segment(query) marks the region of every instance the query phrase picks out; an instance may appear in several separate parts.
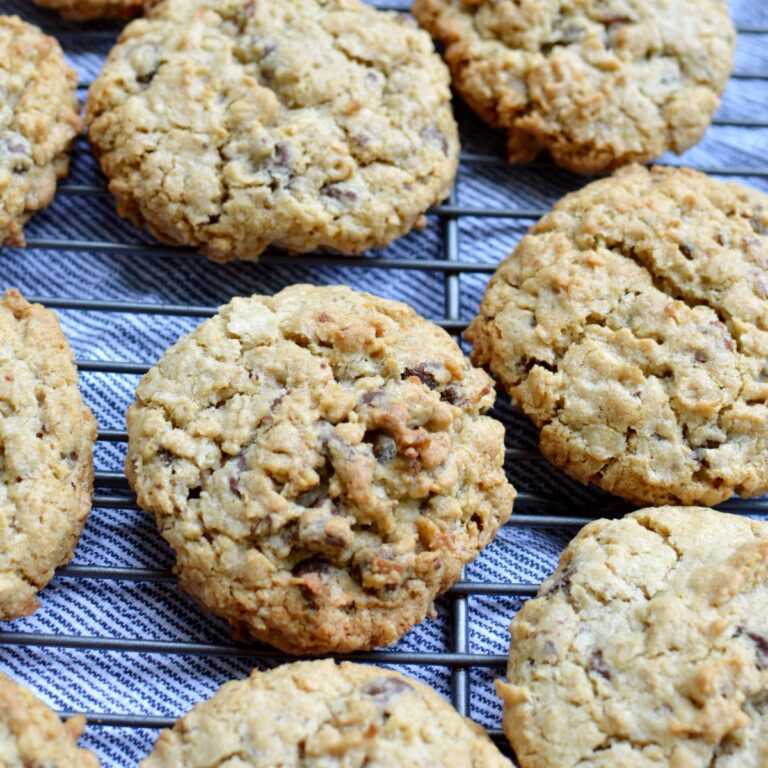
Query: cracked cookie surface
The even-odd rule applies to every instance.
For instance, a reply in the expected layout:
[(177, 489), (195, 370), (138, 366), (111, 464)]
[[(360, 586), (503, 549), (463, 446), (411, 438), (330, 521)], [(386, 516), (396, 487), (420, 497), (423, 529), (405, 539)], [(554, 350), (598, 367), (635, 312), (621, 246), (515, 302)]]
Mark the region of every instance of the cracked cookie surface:
[(342, 288), (298, 285), (270, 297), (237, 298), (170, 349), (140, 383), (128, 416), (129, 443), (125, 470), (142, 506), (155, 512), (161, 533), (176, 551), (180, 585), (209, 610), (228, 619), (238, 635), (258, 639), (292, 652), (346, 651), (393, 643), (430, 611), (433, 600), (459, 577), (461, 566), (472, 560), (510, 514), (515, 492), (503, 473), (504, 433), (501, 423), (483, 415), (494, 403), (493, 385), (486, 373), (471, 366), (450, 336), (403, 304)]
[(325, 660), (287, 664), (266, 673), (254, 671), (248, 679), (226, 683), (210, 700), (197, 705), (170, 730), (162, 731), (151, 755), (142, 764), (142, 768), (162, 768), (182, 765), (186, 768), (213, 768), (234, 759), (241, 768), (276, 768), (280, 766), (339, 768), (386, 768), (394, 766), (461, 768), (511, 768), (511, 764), (497, 749), (482, 729), (470, 720), (462, 717), (431, 688), (396, 672), (372, 666)]
[(703, 508), (661, 507), (638, 511), (618, 520), (598, 520), (585, 527), (562, 554), (558, 568), (513, 620), (507, 683), (496, 684), (504, 701), (504, 729), (523, 768), (570, 768), (682, 766), (689, 768), (761, 768), (768, 757), (768, 524)]
[(507, 132), (509, 157), (512, 162), (527, 162), (546, 149), (558, 164), (580, 173), (601, 173), (631, 162), (647, 162), (670, 150), (680, 153), (700, 140), (717, 108), (732, 67), (736, 34), (724, 0), (424, 0), (415, 0), (413, 11), (420, 23), (445, 45), (445, 56), (452, 70), (455, 87), (486, 122)]
[(77, 76), (66, 64), (58, 41), (15, 16), (0, 16), (0, 93), (4, 94), (0, 107), (0, 245), (23, 246), (25, 242), (22, 228), (33, 213), (50, 204), (55, 194), (57, 180), (68, 173), (70, 148), (83, 127), (76, 92)]
[(90, 138), (117, 201), (118, 211), (166, 242), (195, 246), (214, 260), (254, 259), (270, 245), (293, 253), (327, 249), (349, 255), (386, 244), (423, 222), (424, 211), (447, 196), (456, 172), (459, 144), (450, 102), (449, 74), (425, 33), (404, 17), (382, 12), (355, 0), (168, 0), (126, 28), (90, 92), (86, 109)]
[(70, 561), (91, 506), (93, 471), (92, 450), (96, 435), (95, 420), (80, 395), (73, 354), (60, 328), (55, 314), (38, 304), (30, 305), (14, 290), (9, 290), (0, 304), (0, 620), (27, 615), (37, 608), (36, 592), (50, 582), (55, 568)]
[(536, 225), (494, 275), (467, 337), (474, 343), (473, 362), (489, 366), (517, 404), (540, 426), (540, 449), (549, 460), (574, 477), (641, 504), (717, 504), (735, 493), (752, 497), (768, 491), (768, 196), (738, 185), (719, 182), (692, 171), (633, 166), (565, 197)]
[(99, 768), (98, 758), (87, 750), (77, 748), (76, 743), (85, 725), (85, 719), (81, 716), (74, 717), (63, 723), (53, 711), (28, 690), (0, 672), (0, 764), (5, 768)]

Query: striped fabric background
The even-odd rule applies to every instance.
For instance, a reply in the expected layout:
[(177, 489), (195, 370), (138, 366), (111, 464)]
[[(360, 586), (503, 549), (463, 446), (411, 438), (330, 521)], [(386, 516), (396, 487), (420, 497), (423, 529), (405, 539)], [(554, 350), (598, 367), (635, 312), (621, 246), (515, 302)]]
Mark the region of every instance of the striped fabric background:
[[(87, 188), (104, 184), (84, 138), (77, 145), (71, 176), (50, 208), (35, 217), (26, 229), (30, 248), (0, 251), (0, 287), (18, 286), (28, 296), (129, 302), (216, 306), (236, 295), (273, 292), (295, 282), (342, 283), (408, 302), (429, 319), (450, 317), (445, 273), (438, 269), (415, 269), (413, 263), (444, 259), (449, 241), (458, 246), (459, 260), (491, 267), (507, 254), (535, 218), (463, 216), (452, 221), (432, 215), (428, 229), (412, 233), (385, 250), (348, 265), (328, 266), (318, 258), (295, 263), (215, 265), (193, 254), (141, 251), (154, 240), (118, 218), (108, 193)], [(58, 576), (42, 596), (42, 608), (29, 618), (5, 624), (0, 632), (0, 669), (29, 685), (57, 710), (176, 718), (231, 677), (244, 677), (253, 666), (268, 666), (257, 651), (230, 656), (145, 652), (133, 641), (128, 651), (98, 650), (100, 639), (230, 644), (225, 624), (204, 614), (169, 581), (156, 582)], [(715, 124), (702, 143), (681, 158), (669, 157), (665, 161), (712, 169), (756, 169), (739, 180), (768, 192), (768, 1), (734, 0), (731, 8), (738, 24), (749, 29), (740, 35), (736, 71)], [(94, 363), (113, 361), (152, 364), (165, 348), (200, 321), (199, 317), (67, 310), (59, 314), (79, 360)], [(466, 208), (516, 209), (536, 213), (584, 181), (544, 163), (530, 168), (512, 168), (501, 162), (463, 163), (453, 204)], [(153, 520), (140, 510), (95, 507), (73, 564), (153, 569), (170, 569), (173, 556), (155, 532)], [(536, 583), (550, 573), (573, 528), (546, 529), (512, 523), (467, 571), (466, 582)], [(83, 96), (117, 33), (116, 26), (66, 23), (33, 7), (31, 0), (0, 0), (1, 13), (17, 13), (58, 37), (80, 75)], [(422, 623), (394, 647), (398, 651), (435, 655), (435, 661), (402, 668), (449, 696), (458, 679), (439, 656), (458, 647), (450, 629), (458, 599), (449, 596), (438, 601), (439, 618)], [(509, 461), (508, 472), (519, 490), (557, 501), (548, 511), (591, 516), (610, 500), (572, 482), (534, 457)], [(469, 597), (469, 653), (502, 657), (507, 651), (507, 624), (521, 603), (514, 595)], [(138, 375), (91, 370), (82, 374), (83, 391), (103, 430), (121, 430)], [(105, 766), (133, 766), (151, 750), (157, 730), (90, 724), (82, 743), (97, 753)], [(503, 664), (474, 666), (470, 671), (470, 714), (490, 730), (500, 728), (500, 709), (492, 679), (503, 673)], [(465, 152), (503, 155), (503, 141), (457, 103)], [(461, 270), (458, 319), (468, 321), (474, 315), (490, 272)], [(496, 412), (508, 427), (508, 445), (514, 449), (535, 450), (536, 432), (501, 398)], [(100, 441), (95, 455), (98, 471), (121, 472), (125, 443)], [(84, 649), (63, 647), (53, 636), (89, 638)], [(542, 508), (535, 498), (522, 501), (517, 510), (526, 515)], [(381, 258), (409, 262), (404, 269), (376, 267)], [(109, 250), (94, 243), (123, 243), (132, 247)], [(89, 243), (80, 249), (65, 244), (71, 240)], [(388, 2), (405, 9), (407, 2)]]

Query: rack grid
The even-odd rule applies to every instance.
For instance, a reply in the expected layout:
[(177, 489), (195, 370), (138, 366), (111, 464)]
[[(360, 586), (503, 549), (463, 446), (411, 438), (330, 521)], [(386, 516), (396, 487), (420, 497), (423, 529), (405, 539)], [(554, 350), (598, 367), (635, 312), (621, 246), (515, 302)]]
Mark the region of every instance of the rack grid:
[[(547, 208), (479, 207), (459, 204), (459, 187), (476, 166), (507, 164), (499, 154), (464, 152), (461, 159), (461, 172), (450, 200), (431, 211), (441, 223), (444, 251), (438, 258), (420, 259), (369, 256), (354, 260), (318, 255), (296, 257), (269, 252), (261, 261), (277, 269), (290, 265), (329, 265), (352, 270), (368, 268), (429, 271), (443, 275), (444, 305), (441, 315), (430, 318), (458, 337), (467, 324), (461, 319), (462, 274), (490, 274), (496, 265), (478, 262), (462, 251), (460, 224), (462, 217), (532, 221), (544, 214)], [(472, 695), (471, 668), (485, 667), (501, 674), (507, 657), (470, 652), (469, 638), (472, 598), (486, 595), (525, 598), (535, 594), (538, 583), (486, 583), (463, 578), (448, 591), (450, 640), (440, 652), (408, 652), (380, 650), (337, 657), (376, 663), (440, 666), (450, 670), (452, 702), (461, 714), (469, 715)], [(1, 631), (0, 645), (228, 657), (246, 657), (254, 661), (286, 661), (292, 657), (268, 647), (218, 643), (191, 643), (142, 638), (119, 638), (52, 633)], [(618, 501), (589, 510), (589, 514), (572, 515), (563, 500), (520, 489), (510, 526), (539, 527), (572, 532), (594, 518), (625, 509)], [(204, 318), (216, 313), (214, 306), (81, 299), (40, 295), (27, 297), (58, 310)], [(185, 253), (184, 249), (134, 242), (48, 237), (28, 238), (28, 252), (38, 251), (91, 252), (109, 255), (128, 253), (137, 257), (160, 258)], [(158, 568), (125, 568), (93, 564), (67, 566), (58, 570), (56, 579), (65, 581), (83, 579), (171, 584), (176, 580), (170, 571)], [(138, 510), (123, 473), (98, 471), (95, 479), (94, 508)], [(85, 713), (90, 727), (162, 728), (171, 725), (175, 718), (115, 711)], [(79, 371), (110, 375), (143, 374), (152, 363), (79, 359)], [(87, 28), (76, 32), (69, 31), (56, 35), (64, 47), (108, 44), (117, 36), (115, 29)], [(768, 179), (768, 159), (765, 165), (698, 167), (712, 175)], [(85, 198), (109, 195), (103, 184), (61, 183), (58, 195)], [(752, 500), (733, 499), (719, 508), (748, 515), (768, 515), (768, 498)], [(753, 117), (741, 119), (717, 118), (714, 125), (750, 131), (768, 128), (768, 120)], [(764, 71), (738, 70), (732, 78), (754, 81), (768, 90), (768, 56)], [(506, 450), (508, 460), (537, 462), (543, 459), (537, 451), (512, 446)], [(102, 443), (126, 443), (126, 431), (100, 429), (97, 440)], [(768, 39), (768, 26), (739, 26), (740, 35)], [(408, 1), (373, 3), (382, 9), (408, 11)], [(508, 750), (500, 730), (492, 728), (491, 735), (503, 749)], [(81, 95), (91, 83), (80, 82)]]

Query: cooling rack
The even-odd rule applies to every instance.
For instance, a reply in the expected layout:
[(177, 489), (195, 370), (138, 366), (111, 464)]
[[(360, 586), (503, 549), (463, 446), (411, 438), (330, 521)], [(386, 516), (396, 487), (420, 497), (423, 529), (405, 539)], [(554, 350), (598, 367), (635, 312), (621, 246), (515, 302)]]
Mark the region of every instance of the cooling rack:
[[(78, 143), (71, 179), (61, 184), (56, 202), (28, 226), (28, 249), (0, 253), (2, 285), (23, 283), (27, 297), (59, 311), (77, 352), (85, 396), (100, 417), (93, 512), (74, 563), (61, 569), (43, 597), (43, 608), (31, 618), (6, 625), (0, 632), (0, 666), (48, 695), (64, 717), (78, 710), (89, 718), (84, 744), (99, 752), (104, 765), (129, 765), (151, 748), (157, 728), (169, 726), (183, 711), (176, 695), (164, 699), (158, 689), (178, 687), (170, 670), (180, 658), (200, 660), (187, 669), (203, 678), (210, 667), (216, 672), (204, 685), (210, 692), (223, 680), (242, 675), (247, 666), (280, 663), (292, 658), (268, 647), (228, 642), (225, 630), (185, 603), (172, 603), (169, 615), (190, 626), (185, 631), (152, 634), (127, 609), (125, 622), (103, 596), (111, 586), (124, 589), (116, 600), (136, 594), (175, 592), (168, 552), (157, 542), (136, 562), (116, 565), (121, 536), (126, 542), (152, 537), (152, 524), (136, 505), (120, 467), (127, 436), (116, 416), (136, 382), (169, 343), (236, 293), (271, 292), (287, 283), (316, 278), (370, 288), (364, 281), (372, 274), (379, 293), (406, 300), (458, 338), (475, 310), (488, 276), (523, 233), (562, 194), (585, 182), (542, 162), (514, 169), (505, 162), (501, 138), (482, 126), (460, 103), (456, 105), (464, 149), (457, 185), (448, 201), (431, 211), (429, 230), (410, 235), (390, 249), (359, 259), (267, 254), (259, 264), (211, 265), (191, 252), (162, 246), (116, 219), (102, 179), (97, 175), (84, 140)], [(394, 648), (338, 657), (396, 666), (429, 681), (449, 697), (458, 711), (482, 721), (501, 748), (508, 751), (501, 732), (491, 679), (503, 673), (506, 659), (504, 627), (522, 600), (534, 594), (542, 577), (553, 567), (558, 551), (580, 526), (597, 517), (626, 509), (615, 500), (572, 483), (547, 466), (537, 451), (534, 430), (503, 401), (494, 412), (508, 426), (507, 469), (519, 492), (513, 517), (495, 542), (440, 601), (437, 630), (418, 628)], [(741, 37), (736, 69), (722, 108), (704, 142), (681, 159), (663, 158), (768, 191), (768, 9), (743, 0), (732, 5)], [(24, 0), (0, 2), (2, 12), (16, 11), (56, 35), (82, 74), (80, 88), (82, 97), (119, 30), (105, 25), (73, 25), (30, 9)], [(70, 282), (57, 291), (61, 264), (87, 272), (100, 263), (106, 271), (103, 282), (84, 280), (83, 294)], [(768, 499), (731, 500), (720, 509), (751, 515), (768, 514)], [(107, 690), (123, 690), (134, 666), (138, 688), (156, 689), (149, 707), (139, 694), (124, 701)], [(216, 287), (190, 291), (211, 300), (189, 302), (172, 284), (175, 269), (195, 286), (207, 281)], [(100, 707), (81, 705), (95, 679), (101, 687)], [(116, 352), (112, 357), (93, 339), (113, 332)], [(68, 621), (70, 602), (82, 616), (90, 610), (96, 616), (82, 621)], [(161, 659), (170, 660), (154, 680), (145, 672)], [(376, 3), (381, 9), (407, 11), (408, 2)], [(483, 640), (496, 613), (495, 641)], [(168, 328), (143, 349), (151, 329)], [(124, 735), (114, 748), (108, 745), (117, 731)], [(123, 293), (122, 284), (148, 288)], [(56, 666), (63, 657), (68, 663), (66, 675)], [(83, 223), (101, 217), (105, 223), (95, 227)], [(125, 273), (119, 280), (108, 277), (111, 269)], [(77, 691), (78, 669), (87, 670)]]

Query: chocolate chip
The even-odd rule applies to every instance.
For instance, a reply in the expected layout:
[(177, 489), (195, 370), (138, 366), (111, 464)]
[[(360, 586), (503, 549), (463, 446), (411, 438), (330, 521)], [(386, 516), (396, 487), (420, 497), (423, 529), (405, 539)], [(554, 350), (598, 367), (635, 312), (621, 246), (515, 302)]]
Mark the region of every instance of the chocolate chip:
[(272, 410), (276, 409), (282, 402), (287, 395), (291, 393), (291, 389), (288, 389), (272, 401), (270, 408)]
[(152, 71), (142, 74), (136, 76), (136, 80), (139, 84), (146, 85), (150, 84), (154, 78), (157, 73), (157, 70), (152, 70)]
[(754, 232), (759, 235), (764, 235), (768, 234), (768, 229), (763, 222), (762, 218), (763, 212), (763, 206), (757, 206), (750, 221), (751, 226)]
[(723, 340), (724, 345), (727, 350), (732, 351), (735, 349), (735, 343), (728, 330), (727, 326), (723, 323), (719, 321), (713, 321), (709, 324), (718, 330)]
[(395, 677), (382, 677), (372, 680), (362, 691), (372, 698), (380, 707), (385, 707), (395, 698), (406, 692), (413, 690), (412, 686), (400, 679)]
[(611, 673), (604, 661), (603, 655), (601, 650), (596, 650), (590, 654), (588, 662), (588, 670), (597, 673), (609, 681), (611, 678)]
[(548, 596), (563, 591), (566, 595), (570, 595), (571, 579), (575, 572), (574, 567), (568, 567), (561, 573), (560, 573), (544, 593), (544, 596)]
[(692, 259), (694, 252), (694, 246), (690, 243), (686, 241), (679, 245), (679, 248), (682, 254), (688, 259)]
[(202, 490), (200, 486), (198, 486), (189, 490), (188, 495), (188, 500), (199, 499), (201, 496)]
[(173, 462), (174, 457), (169, 451), (165, 449), (161, 449), (158, 453), (158, 457), (164, 466), (170, 466)]
[(484, 521), (481, 515), (475, 513), (471, 516), (470, 520), (475, 523), (478, 532), (482, 532), (484, 528)]
[(405, 368), (400, 377), (404, 380), (412, 376), (417, 377), (421, 382), (423, 384), (432, 390), (437, 388), (438, 384), (433, 374), (426, 370), (427, 363), (422, 363), (414, 368)]
[(338, 184), (333, 184), (322, 187), (321, 194), (344, 203), (351, 203), (357, 201), (357, 194), (353, 191)]
[(743, 627), (739, 627), (733, 637), (738, 637), (741, 635), (745, 635), (754, 642), (756, 647), (757, 665), (760, 670), (765, 669), (768, 665), (768, 637), (759, 633), (747, 630)]
[(606, 26), (611, 26), (619, 24), (627, 24), (632, 22), (632, 18), (624, 14), (612, 13), (607, 13), (602, 16), (600, 20), (601, 23)]
[(296, 503), (301, 506), (307, 508), (320, 508), (328, 498), (327, 489), (317, 487), (300, 494), (296, 499)]
[(334, 549), (343, 549), (347, 544), (346, 540), (342, 537), (326, 531), (323, 538), (325, 543), (329, 546)]
[(283, 142), (276, 142), (274, 149), (274, 164), (280, 167), (287, 167), (290, 163), (290, 153), (288, 145)]
[(370, 405), (376, 400), (380, 397), (384, 395), (384, 389), (378, 387), (377, 389), (364, 393), (361, 398), (362, 403), (366, 405)]
[(8, 131), (0, 135), (0, 152), (11, 154), (28, 154), (29, 148), (28, 143), (21, 135), (14, 132)]
[(34, 164), (31, 153), (31, 146), (25, 137), (20, 133), (13, 131), (2, 131), (0, 134), (0, 156), (10, 155), (9, 161), (7, 164), (15, 174), (22, 174), (28, 171)]
[(695, 361), (699, 363), (704, 363), (708, 361), (708, 358), (706, 354), (700, 351), (696, 351), (698, 352), (695, 352), (694, 357)]
[(389, 463), (395, 459), (398, 453), (397, 446), (394, 440), (390, 436), (382, 435), (374, 444), (374, 453), (379, 463), (384, 464)]
[(443, 154), (447, 156), (449, 149), (449, 142), (444, 133), (435, 126), (432, 125), (421, 131), (421, 137), (427, 142), (437, 145)]
[(459, 390), (455, 387), (449, 386), (444, 389), (440, 394), (441, 400), (445, 401), (452, 405), (460, 405), (467, 402), (466, 398), (462, 397)]
[(316, 573), (320, 575), (328, 575), (330, 572), (330, 563), (323, 558), (317, 555), (312, 556), (299, 562), (292, 568), (292, 575), (299, 577), (309, 573)]

